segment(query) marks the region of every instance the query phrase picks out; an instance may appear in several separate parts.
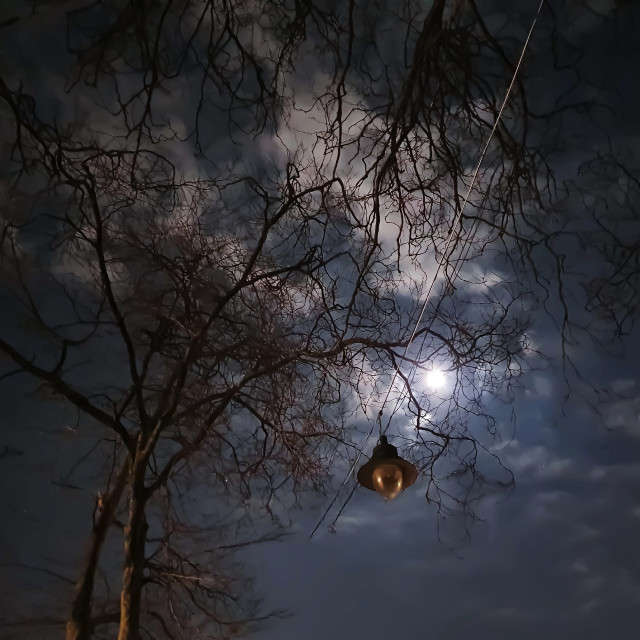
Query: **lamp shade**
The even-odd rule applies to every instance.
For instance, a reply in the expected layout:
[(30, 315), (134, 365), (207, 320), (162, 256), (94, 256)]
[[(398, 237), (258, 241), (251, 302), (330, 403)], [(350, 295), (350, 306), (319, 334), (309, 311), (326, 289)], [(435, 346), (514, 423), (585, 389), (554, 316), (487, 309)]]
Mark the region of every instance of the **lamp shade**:
[(387, 438), (383, 435), (374, 449), (370, 460), (361, 467), (357, 474), (357, 480), (365, 488), (375, 491), (387, 499), (393, 499), (402, 491), (414, 483), (417, 477), (417, 469), (410, 463), (399, 456), (396, 447), (388, 443)]

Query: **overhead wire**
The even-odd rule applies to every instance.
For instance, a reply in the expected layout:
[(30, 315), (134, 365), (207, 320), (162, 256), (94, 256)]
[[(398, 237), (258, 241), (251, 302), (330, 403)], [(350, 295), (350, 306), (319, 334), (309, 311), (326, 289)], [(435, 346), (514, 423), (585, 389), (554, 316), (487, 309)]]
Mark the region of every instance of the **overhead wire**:
[[(480, 169), (495, 133), (499, 125), (505, 108), (516, 80), (530, 41), (545, 2), (541, 0), (530, 27), (509, 85), (489, 135), (473, 172), (471, 181), (462, 205), (454, 217), (446, 243), (435, 272), (428, 289), (418, 317), (402, 355), (402, 361), (406, 360), (407, 353), (416, 335), (427, 308), (432, 293), (443, 265), (450, 259), (448, 251), (473, 189), (477, 180)], [(334, 497), (311, 533), (309, 537), (312, 538), (337, 500), (342, 489), (348, 481), (362, 456), (362, 452), (373, 432), (376, 423), (372, 421), (372, 425), (359, 452)], [(382, 429), (382, 418), (383, 412), (399, 373), (399, 362), (394, 369), (394, 373), (377, 416), (377, 421), (379, 425), (380, 435), (384, 435), (390, 426), (391, 420), (406, 395), (406, 385), (396, 402), (394, 409), (387, 422), (386, 428)], [(452, 281), (456, 279), (469, 253), (478, 225), (478, 220), (474, 220), (468, 235), (466, 252), (457, 271), (454, 270)], [(336, 517), (330, 526), (334, 526), (355, 492), (357, 483), (341, 507)], [(421, 352), (430, 329), (436, 319), (433, 315), (424, 333), (424, 337), (420, 350)], [(407, 379), (408, 383), (413, 380), (417, 367), (417, 359), (411, 366)]]

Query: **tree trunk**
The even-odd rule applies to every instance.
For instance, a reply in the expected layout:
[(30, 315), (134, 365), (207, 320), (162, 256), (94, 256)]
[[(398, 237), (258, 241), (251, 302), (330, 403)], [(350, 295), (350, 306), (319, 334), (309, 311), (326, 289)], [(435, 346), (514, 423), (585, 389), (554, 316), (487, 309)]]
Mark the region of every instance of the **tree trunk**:
[(120, 626), (118, 640), (139, 640), (140, 609), (143, 573), (145, 560), (145, 544), (148, 525), (146, 520), (145, 509), (147, 498), (144, 483), (146, 460), (136, 456), (132, 470), (132, 479), (129, 506), (129, 521), (125, 531), (125, 552), (121, 598)]
[(89, 542), (89, 549), (83, 573), (75, 586), (71, 614), (66, 626), (66, 640), (89, 640), (92, 629), (91, 617), (92, 609), (92, 597), (95, 575), (106, 534), (120, 502), (129, 472), (129, 462), (126, 460), (116, 479), (116, 483), (108, 494), (104, 497), (101, 509), (94, 523)]

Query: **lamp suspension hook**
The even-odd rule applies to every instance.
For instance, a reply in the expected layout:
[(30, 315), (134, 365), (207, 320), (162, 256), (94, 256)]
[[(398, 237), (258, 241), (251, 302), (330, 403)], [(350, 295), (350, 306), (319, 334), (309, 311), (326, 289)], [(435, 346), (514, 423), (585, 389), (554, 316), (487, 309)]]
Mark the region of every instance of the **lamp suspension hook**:
[(377, 418), (378, 425), (379, 429), (379, 436), (380, 438), (383, 434), (382, 424), (382, 420), (383, 412), (384, 408), (381, 408), (378, 413)]

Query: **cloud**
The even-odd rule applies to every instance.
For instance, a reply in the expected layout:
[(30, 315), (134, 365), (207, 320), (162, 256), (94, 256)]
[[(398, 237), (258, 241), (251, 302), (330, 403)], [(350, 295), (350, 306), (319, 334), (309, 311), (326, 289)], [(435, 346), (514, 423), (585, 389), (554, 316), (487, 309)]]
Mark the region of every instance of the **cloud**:
[(605, 408), (604, 413), (604, 423), (609, 429), (620, 430), (635, 438), (640, 438), (640, 394), (638, 393), (637, 386), (627, 384), (625, 391), (629, 397), (614, 402)]
[(541, 479), (553, 479), (569, 475), (574, 470), (574, 464), (571, 458), (559, 456), (543, 445), (523, 446), (518, 441), (514, 441), (506, 448), (499, 452), (506, 465), (521, 479), (526, 478), (531, 475)]

